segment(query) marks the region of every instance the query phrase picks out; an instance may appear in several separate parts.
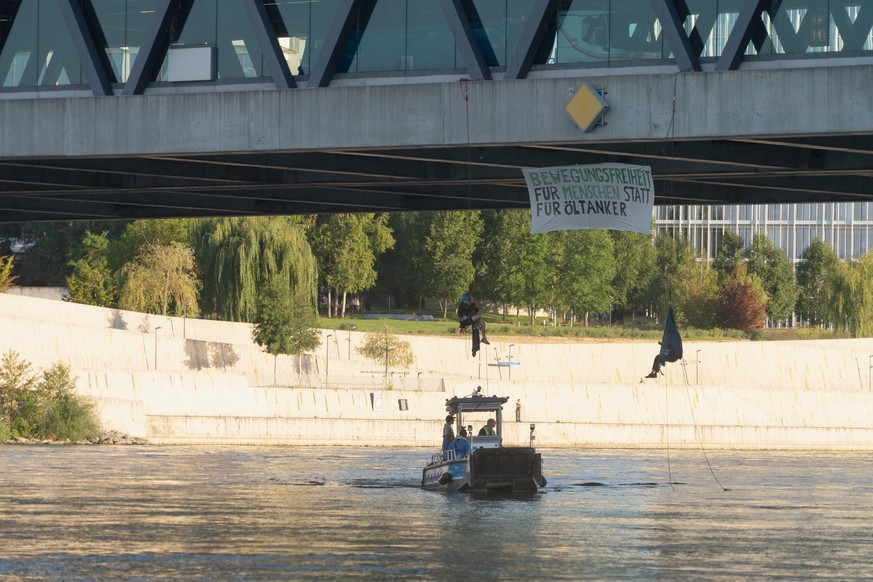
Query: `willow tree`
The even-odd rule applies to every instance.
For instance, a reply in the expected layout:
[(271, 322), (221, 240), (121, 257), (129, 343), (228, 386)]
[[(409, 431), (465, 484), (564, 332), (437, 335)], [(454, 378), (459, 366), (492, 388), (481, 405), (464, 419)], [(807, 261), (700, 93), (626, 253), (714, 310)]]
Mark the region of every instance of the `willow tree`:
[(824, 302), (830, 318), (839, 328), (848, 330), (854, 337), (870, 337), (873, 333), (873, 250), (858, 259), (839, 264), (831, 276), (823, 294)]
[(113, 237), (111, 231), (108, 236), (109, 246), (105, 250), (108, 268), (112, 272), (120, 271), (125, 264), (135, 259), (142, 251), (145, 245), (168, 245), (174, 242), (190, 244), (190, 230), (195, 219), (145, 219), (131, 222), (126, 225), (119, 236)]
[(236, 217), (201, 220), (192, 226), (192, 240), (204, 283), (201, 299), (202, 311), (223, 320), (253, 322), (257, 314), (259, 290), (263, 288), (276, 276), (287, 277), (291, 291), (296, 295), (302, 294), (315, 306), (317, 278), (316, 262), (304, 232), (303, 218), (279, 216), (275, 217)]
[(200, 282), (196, 274), (194, 254), (189, 246), (179, 242), (173, 242), (167, 245), (147, 243), (140, 248), (140, 252), (135, 259), (125, 264), (121, 271), (122, 280), (119, 302), (119, 308), (165, 315), (172, 313), (177, 315), (195, 315)]

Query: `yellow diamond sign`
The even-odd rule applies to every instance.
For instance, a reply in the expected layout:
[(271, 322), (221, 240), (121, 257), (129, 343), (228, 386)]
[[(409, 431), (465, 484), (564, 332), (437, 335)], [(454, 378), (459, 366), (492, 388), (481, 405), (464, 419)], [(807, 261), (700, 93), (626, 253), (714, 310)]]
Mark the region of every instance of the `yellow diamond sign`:
[(565, 107), (565, 109), (578, 127), (587, 133), (599, 122), (609, 107), (598, 92), (587, 83), (583, 83), (581, 87), (577, 90)]

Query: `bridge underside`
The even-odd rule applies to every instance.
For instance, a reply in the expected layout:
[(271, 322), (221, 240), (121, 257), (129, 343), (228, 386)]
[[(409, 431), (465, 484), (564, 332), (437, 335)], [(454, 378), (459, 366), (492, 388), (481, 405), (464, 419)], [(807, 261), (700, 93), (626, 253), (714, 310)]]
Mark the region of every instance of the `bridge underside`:
[(40, 158), (0, 161), (0, 216), (4, 223), (47, 221), (384, 211), (528, 208), (529, 202), (521, 168), (611, 162), (652, 165), (656, 186), (656, 204), (757, 204), (786, 202), (873, 201), (873, 135), (828, 136), (669, 141), (534, 143), (511, 145), (433, 147), (330, 149), (316, 151)]
[[(0, 223), (49, 221), (386, 211), (530, 208), (521, 168), (614, 162), (652, 166), (657, 204), (759, 204), (791, 202), (873, 201), (873, 67), (866, 65), (829, 68), (656, 75), (646, 74), (581, 79), (561, 77), (463, 85), (456, 81), (395, 86), (347, 86), (291, 91), (246, 91), (93, 98), (0, 100)], [(573, 124), (563, 107), (582, 81), (603, 89), (610, 108), (603, 125), (586, 134)]]

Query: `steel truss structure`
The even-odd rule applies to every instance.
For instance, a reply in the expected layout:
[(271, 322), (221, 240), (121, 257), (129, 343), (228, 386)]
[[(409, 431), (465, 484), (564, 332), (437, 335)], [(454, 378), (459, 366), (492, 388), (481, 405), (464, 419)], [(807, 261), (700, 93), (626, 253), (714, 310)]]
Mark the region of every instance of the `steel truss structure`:
[[(873, 139), (866, 132), (832, 134), (814, 132), (789, 136), (694, 139), (664, 135), (661, 140), (531, 142), (507, 144), (470, 143), (465, 146), (402, 146), (373, 143), (371, 147), (313, 149), (305, 151), (238, 151), (198, 153), (84, 156), (71, 151), (64, 156), (5, 156), (0, 159), (0, 223), (323, 212), (522, 208), (528, 205), (520, 168), (617, 161), (652, 165), (657, 185), (656, 204), (727, 204), (870, 200), (873, 192)], [(650, 0), (651, 10), (626, 32), (629, 38), (643, 31), (662, 45), (662, 58), (626, 61), (621, 66), (690, 75), (732, 71), (779, 61), (778, 67), (832, 67), (872, 63), (873, 0), (733, 0), (731, 32), (713, 52), (710, 40), (719, 14), (696, 12), (694, 0)], [(448, 76), (479, 82), (521, 82), (535, 77), (609, 75), (618, 73), (612, 63), (549, 64), (548, 60), (560, 22), (558, 15), (571, 0), (534, 0), (517, 43), (509, 49), (505, 64), (494, 66), (487, 38), (474, 30), (479, 19), (473, 0), (437, 0), (464, 67), (459, 70), (424, 71), (413, 74), (349, 76), (344, 70), (356, 37), (379, 4), (379, 0), (339, 0), (321, 49), (306, 74), (294, 74), (278, 40), (288, 34), (273, 0), (220, 0), (240, 2), (263, 57), (264, 71), (260, 84), (213, 81), (186, 85), (187, 92), (263, 91), (265, 81), (276, 91), (317, 90), (338, 85), (443, 82)], [(55, 0), (82, 69), (84, 86), (0, 89), (0, 104), (17, 99), (80, 99), (85, 89), (94, 99), (125, 99), (167, 90), (169, 83), (157, 81), (176, 28), (183, 27), (197, 0), (155, 0), (153, 14), (127, 78), (119, 80), (106, 55), (107, 43), (90, 0)], [(22, 1), (0, 0), (0, 52), (7, 40)], [(61, 78), (62, 58), (42, 72), (43, 81)], [(839, 38), (838, 50), (821, 51), (822, 35)]]

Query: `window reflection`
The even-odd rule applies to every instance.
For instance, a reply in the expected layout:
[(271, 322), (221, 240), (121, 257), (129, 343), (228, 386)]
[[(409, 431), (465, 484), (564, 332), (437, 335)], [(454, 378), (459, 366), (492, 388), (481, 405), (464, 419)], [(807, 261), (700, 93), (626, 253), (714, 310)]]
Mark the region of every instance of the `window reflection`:
[(548, 63), (608, 62), (628, 60), (661, 59), (669, 55), (669, 49), (665, 49), (661, 26), (655, 15), (649, 0), (626, 0), (620, 3), (607, 0), (560, 0), (557, 6), (557, 30), (553, 39)]
[(280, 47), (291, 72), (296, 75), (308, 74), (317, 58), (333, 18), (337, 13), (337, 0), (323, 0), (314, 3), (310, 0), (275, 0), (274, 5), (279, 17), (278, 22), (274, 22)]
[(456, 68), (458, 64), (455, 42), (444, 13), (438, 3), (427, 0), (378, 0), (367, 22), (359, 19), (358, 26), (348, 43), (345, 52), (352, 57), (347, 67), (340, 67), (338, 71), (359, 72), (400, 71)]
[[(250, 22), (239, 1), (221, 0), (219, 9), (219, 0), (196, 0), (180, 32), (178, 22), (171, 28), (170, 45), (215, 47), (216, 63), (215, 70), (218, 79), (226, 79), (262, 77), (264, 68), (262, 51), (251, 27)], [(165, 59), (158, 80), (166, 79), (167, 59)]]
[(142, 43), (143, 37), (155, 13), (155, 0), (91, 0), (99, 25), (106, 43), (105, 50), (112, 68), (115, 80), (119, 82), (126, 82)]
[[(608, 64), (644, 60), (666, 60), (672, 56), (650, 0), (558, 0), (547, 17), (544, 44), (538, 48), (534, 62), (539, 65)], [(455, 69), (464, 67), (453, 36), (438, 2), (431, 0), (364, 0), (338, 66), (338, 72), (377, 72)], [(0, 2), (0, 80), (3, 87), (84, 84), (82, 68), (55, 0), (4, 0)], [(869, 0), (784, 0), (761, 14), (760, 22), (765, 34), (749, 43), (745, 53), (767, 55), (873, 50)], [(209, 45), (215, 49), (215, 70), (218, 79), (267, 77), (262, 52), (240, 0), (190, 0), (190, 14), (171, 25), (171, 44)], [(343, 0), (267, 0), (265, 4), (285, 60), (293, 74), (307, 75), (317, 60)], [(98, 19), (96, 41), (103, 43), (116, 82), (126, 82), (158, 5), (158, 0), (75, 0)], [(505, 66), (516, 50), (537, 0), (466, 0), (463, 4), (475, 38), (488, 66)], [(747, 0), (685, 0), (688, 12), (683, 25), (700, 57), (713, 59), (720, 56)], [(158, 80), (166, 80), (166, 61)]]
[(8, 23), (0, 30), (6, 38), (0, 37), (2, 49), (0, 56), (0, 76), (4, 87), (77, 85), (83, 83), (81, 65), (57, 3), (51, 0), (30, 0), (22, 2), (0, 2), (0, 19)]

